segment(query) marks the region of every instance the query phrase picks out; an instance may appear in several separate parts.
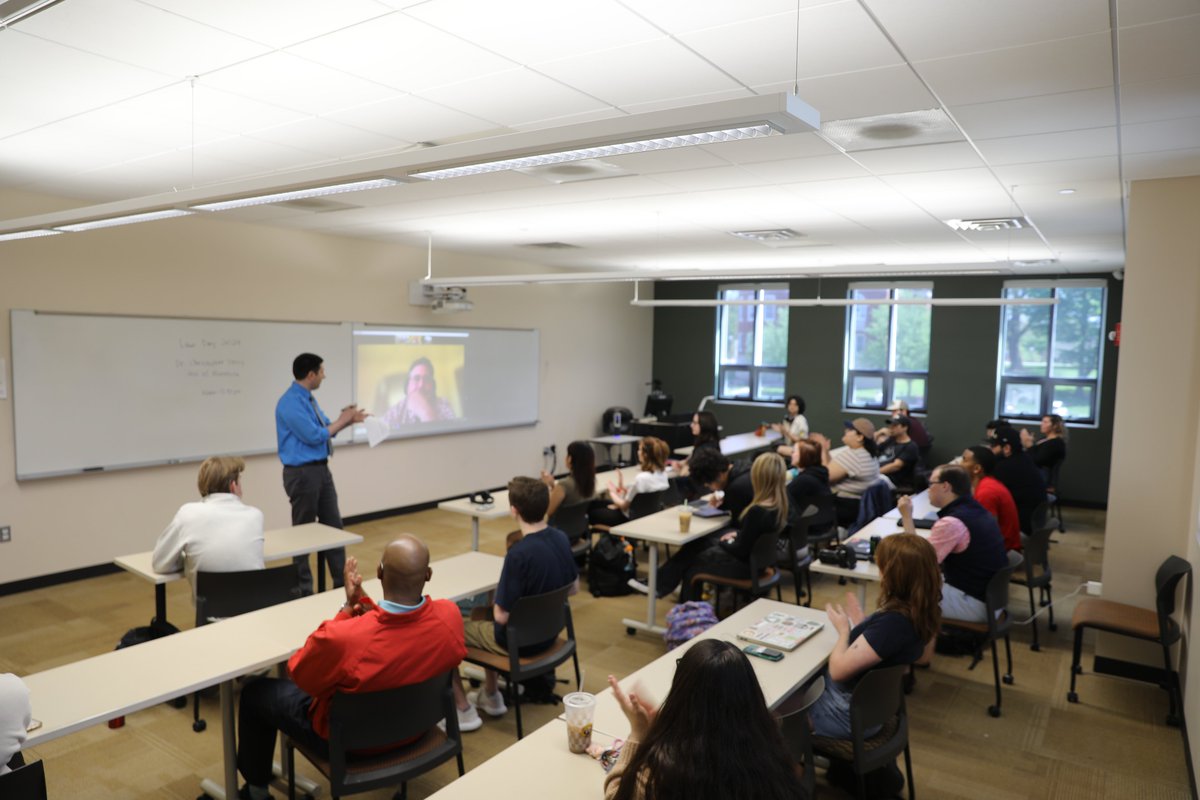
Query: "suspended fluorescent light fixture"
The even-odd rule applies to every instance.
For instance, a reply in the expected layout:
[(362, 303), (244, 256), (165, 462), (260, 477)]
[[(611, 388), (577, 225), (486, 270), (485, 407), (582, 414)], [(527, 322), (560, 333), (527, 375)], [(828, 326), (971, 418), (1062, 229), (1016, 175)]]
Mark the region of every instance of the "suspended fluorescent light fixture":
[[(506, 137), (496, 137), (492, 153), (461, 159), (448, 159), (411, 173), (409, 177), (425, 180), (438, 180), (507, 170), (522, 169), (638, 153), (759, 138), (776, 135), (817, 131), (820, 127), (820, 114), (794, 94), (776, 93), (736, 100), (597, 121), (534, 133), (541, 140), (537, 145), (524, 141), (518, 146), (507, 146)], [(511, 142), (521, 141), (513, 135)]]
[(489, 162), (423, 172), (412, 173), (410, 177), (428, 180), (439, 180), (509, 170), (524, 169), (590, 159), (594, 159), (683, 147), (766, 137), (782, 133), (766, 123), (760, 125), (655, 138)]
[(62, 233), (60, 230), (48, 229), (38, 229), (4, 234), (0, 234), (0, 241), (5, 241), (34, 238), (55, 235)]
[(635, 296), (630, 305), (641, 307), (710, 308), (724, 306), (745, 306), (834, 307), (892, 305), (971, 307), (1026, 306), (1058, 305), (1058, 298), (941, 298), (937, 297), (925, 298), (798, 298), (783, 300), (731, 300), (683, 299), (675, 300), (641, 299)]
[(301, 199), (388, 187), (400, 184), (400, 180), (382, 177), (353, 182), (288, 191), (200, 204), (190, 206), (191, 209), (203, 211), (219, 211), (252, 206), (277, 203)]
[(57, 226), (57, 231), (78, 232), (144, 222), (191, 215), (192, 211), (184, 209), (166, 209), (162, 210), (93, 220), (79, 223)]

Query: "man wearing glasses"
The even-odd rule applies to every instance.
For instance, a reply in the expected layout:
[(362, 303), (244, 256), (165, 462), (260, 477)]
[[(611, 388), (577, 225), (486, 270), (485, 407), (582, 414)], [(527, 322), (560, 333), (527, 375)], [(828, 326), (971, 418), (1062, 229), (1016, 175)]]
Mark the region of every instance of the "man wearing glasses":
[[(986, 622), (986, 588), (993, 575), (1008, 565), (1004, 540), (995, 518), (972, 497), (970, 476), (962, 467), (955, 465), (941, 465), (934, 470), (929, 483), (929, 501), (938, 511), (938, 519), (930, 530), (929, 541), (933, 545), (943, 572), (941, 609), (944, 618), (976, 622)], [(912, 500), (902, 496), (897, 503), (904, 529), (907, 533), (916, 533), (912, 515)]]

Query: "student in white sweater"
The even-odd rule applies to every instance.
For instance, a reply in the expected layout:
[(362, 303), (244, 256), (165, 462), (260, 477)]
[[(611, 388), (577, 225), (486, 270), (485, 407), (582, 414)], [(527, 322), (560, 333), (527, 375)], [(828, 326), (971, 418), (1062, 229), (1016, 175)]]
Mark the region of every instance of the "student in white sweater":
[(10, 760), (20, 751), (26, 737), (31, 718), (30, 692), (22, 680), (14, 674), (4, 672), (0, 677), (0, 775), (8, 773)]
[(183, 569), (194, 590), (196, 571), (219, 572), (241, 571), (264, 568), (263, 545), (263, 512), (242, 502), (241, 474), (245, 468), (245, 460), (235, 457), (210, 457), (202, 463), (197, 482), (202, 500), (184, 504), (158, 539), (153, 554), (153, 569), (164, 574)]

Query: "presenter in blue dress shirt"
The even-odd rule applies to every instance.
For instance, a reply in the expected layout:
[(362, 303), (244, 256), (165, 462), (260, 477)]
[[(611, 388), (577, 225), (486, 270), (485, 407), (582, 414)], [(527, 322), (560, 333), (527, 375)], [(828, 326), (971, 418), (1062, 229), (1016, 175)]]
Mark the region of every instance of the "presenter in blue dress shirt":
[[(332, 451), (332, 438), (348, 426), (364, 420), (367, 414), (353, 405), (347, 406), (333, 422), (322, 412), (313, 395), (325, 378), (322, 357), (309, 353), (301, 353), (293, 362), (294, 382), (278, 401), (275, 413), (279, 456), (283, 464), (283, 484), (291, 504), (293, 526), (317, 521), (335, 528), (343, 528), (335, 486), (327, 463)], [(325, 552), (335, 588), (342, 585), (345, 560), (345, 548), (337, 548)], [(313, 584), (308, 555), (294, 557), (299, 570), (301, 587), (305, 594), (311, 593)]]

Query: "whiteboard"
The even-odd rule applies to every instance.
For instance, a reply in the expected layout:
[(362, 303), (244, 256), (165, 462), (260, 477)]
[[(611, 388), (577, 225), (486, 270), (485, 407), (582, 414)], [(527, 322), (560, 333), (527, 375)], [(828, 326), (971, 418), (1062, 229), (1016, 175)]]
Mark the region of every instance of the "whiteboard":
[(314, 397), (331, 418), (352, 401), (353, 372), (350, 324), (217, 320), (68, 314), (15, 310), (11, 312), (13, 376), (12, 382), (17, 478), (23, 479), (199, 460), (214, 454), (253, 454), (277, 451), (274, 416), (275, 403), (292, 382), (291, 363), (298, 354), (311, 351), (325, 359), (326, 380)]

